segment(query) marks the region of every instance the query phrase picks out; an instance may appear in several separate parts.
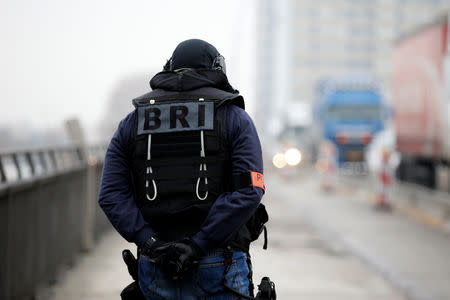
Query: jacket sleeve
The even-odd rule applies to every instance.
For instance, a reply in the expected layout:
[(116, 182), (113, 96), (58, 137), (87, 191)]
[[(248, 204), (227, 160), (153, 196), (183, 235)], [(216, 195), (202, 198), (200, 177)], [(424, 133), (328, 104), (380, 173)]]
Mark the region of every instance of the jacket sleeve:
[[(193, 240), (206, 252), (207, 252), (219, 246), (230, 239), (233, 234), (248, 220), (255, 211), (262, 198), (264, 191), (258, 187), (247, 187), (231, 192), (224, 193), (217, 198), (202, 226), (199, 232), (193, 236)], [(227, 121), (228, 139), (231, 149), (232, 171), (233, 176), (244, 172), (253, 171), (263, 173), (263, 164), (262, 153), (259, 138), (255, 127), (249, 115), (243, 110), (233, 105), (230, 105), (227, 113)]]
[(146, 240), (155, 234), (154, 230), (146, 223), (135, 202), (132, 191), (131, 178), (130, 158), (131, 156), (129, 146), (131, 143), (131, 135), (135, 118), (134, 113), (130, 113), (126, 118), (121, 121), (109, 144), (105, 157), (103, 171), (98, 200), (99, 204), (115, 229), (129, 242), (133, 242), (140, 246), (144, 244)]

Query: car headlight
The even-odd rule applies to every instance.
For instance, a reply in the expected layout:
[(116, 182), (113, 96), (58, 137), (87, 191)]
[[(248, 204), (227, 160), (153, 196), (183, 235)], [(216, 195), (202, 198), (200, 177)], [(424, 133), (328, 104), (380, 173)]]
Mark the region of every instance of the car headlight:
[(284, 157), (287, 164), (291, 166), (295, 166), (299, 164), (301, 161), (302, 157), (301, 153), (298, 149), (294, 148), (290, 148), (285, 152)]
[(277, 168), (282, 168), (287, 165), (286, 164), (285, 155), (281, 153), (276, 153), (278, 154), (275, 154), (272, 160), (273, 165)]

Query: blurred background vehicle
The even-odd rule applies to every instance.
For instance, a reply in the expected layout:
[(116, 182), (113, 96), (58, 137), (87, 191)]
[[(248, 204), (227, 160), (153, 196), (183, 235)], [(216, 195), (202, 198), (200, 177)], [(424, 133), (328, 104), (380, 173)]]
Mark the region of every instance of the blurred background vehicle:
[(386, 120), (388, 115), (388, 108), (379, 87), (379, 83), (369, 74), (351, 74), (320, 80), (317, 84), (317, 88), (314, 109), (314, 120), (316, 145), (325, 139), (331, 142), (335, 145), (338, 166), (342, 167), (346, 163), (365, 163), (365, 148), (371, 143), (373, 138), (376, 134), (384, 129)]
[(312, 117), (311, 106), (306, 103), (292, 103), (286, 112), (286, 116), (283, 120), (283, 128), (278, 137), (278, 141), (282, 147), (286, 149), (293, 148), (297, 149), (298, 151), (302, 153), (302, 161), (311, 162), (316, 159), (312, 136)]
[(393, 56), (393, 75), (392, 84), (395, 113), (394, 121), (396, 133), (396, 148), (402, 155), (401, 161), (396, 174), (398, 179), (434, 188), (449, 190), (450, 180), (450, 133), (450, 71), (448, 14), (446, 13), (420, 26), (413, 29), (395, 41)]

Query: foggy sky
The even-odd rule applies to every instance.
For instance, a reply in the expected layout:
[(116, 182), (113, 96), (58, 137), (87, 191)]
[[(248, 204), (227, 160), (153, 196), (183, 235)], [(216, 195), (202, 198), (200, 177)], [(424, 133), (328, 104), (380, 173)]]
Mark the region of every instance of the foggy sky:
[(232, 85), (243, 93), (247, 100), (252, 98), (252, 68), (254, 1), (189, 1), (153, 1), (145, 0), (123, 1), (100, 0), (94, 1), (64, 1), (50, 0), (36, 1), (28, 0), (10, 1), (0, 0), (0, 34), (2, 41), (0, 52), (0, 85), (2, 93), (0, 100), (0, 126), (7, 125), (17, 127), (29, 126), (40, 127), (58, 126), (65, 119), (79, 116), (85, 126), (94, 126), (102, 117), (102, 113), (116, 83), (131, 74), (149, 73), (142, 84), (148, 87), (149, 75), (160, 71), (175, 47), (180, 41), (191, 38), (201, 38), (213, 44), (225, 56), (229, 78)]

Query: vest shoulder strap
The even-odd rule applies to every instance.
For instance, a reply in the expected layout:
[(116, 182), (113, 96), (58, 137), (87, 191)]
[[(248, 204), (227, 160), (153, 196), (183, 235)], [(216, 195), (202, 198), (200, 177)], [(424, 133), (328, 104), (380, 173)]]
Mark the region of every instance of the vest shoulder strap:
[(217, 102), (217, 106), (232, 104), (237, 106), (245, 110), (245, 105), (244, 98), (237, 93), (232, 93), (228, 92), (218, 89), (210, 87), (206, 87), (202, 88), (189, 91), (178, 92), (161, 90), (162, 89), (157, 89), (143, 95), (132, 100), (133, 105), (136, 107), (148, 105), (150, 100), (160, 101), (171, 100), (177, 101), (178, 100), (191, 100), (201, 98), (205, 98), (205, 100), (214, 100)]

